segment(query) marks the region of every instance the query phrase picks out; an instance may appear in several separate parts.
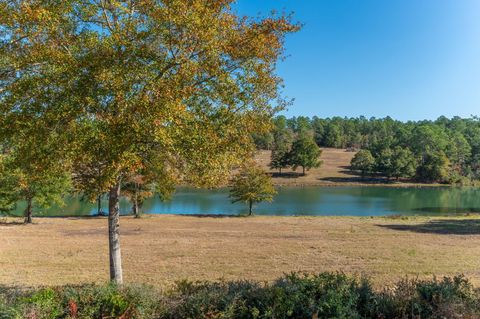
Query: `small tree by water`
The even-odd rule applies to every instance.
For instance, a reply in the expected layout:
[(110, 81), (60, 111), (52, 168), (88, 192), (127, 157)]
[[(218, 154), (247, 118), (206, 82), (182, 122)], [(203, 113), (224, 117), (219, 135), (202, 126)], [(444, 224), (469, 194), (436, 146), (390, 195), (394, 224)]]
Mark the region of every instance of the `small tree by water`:
[(18, 202), (24, 201), (26, 205), (23, 213), (24, 217), (24, 224), (32, 224), (33, 208), (48, 208), (54, 205), (63, 205), (64, 196), (71, 190), (71, 182), (70, 177), (66, 171), (64, 171), (61, 161), (51, 161), (46, 159), (45, 155), (47, 152), (43, 149), (47, 146), (33, 148), (30, 144), (25, 143), (22, 145), (17, 145), (11, 149), (8, 155), (0, 156), (0, 211), (6, 213), (15, 210)]
[(277, 193), (274, 187), (270, 176), (261, 168), (255, 165), (253, 166), (244, 166), (237, 175), (233, 177), (229, 196), (232, 200), (232, 204), (241, 201), (247, 203), (249, 208), (249, 216), (253, 215), (253, 204), (265, 201), (271, 202), (274, 196)]

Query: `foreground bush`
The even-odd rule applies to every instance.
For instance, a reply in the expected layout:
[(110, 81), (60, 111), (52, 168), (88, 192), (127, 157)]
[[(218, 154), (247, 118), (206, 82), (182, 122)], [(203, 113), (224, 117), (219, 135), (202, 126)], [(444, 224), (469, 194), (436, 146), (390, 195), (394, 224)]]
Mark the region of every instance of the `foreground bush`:
[(391, 288), (380, 291), (373, 290), (368, 280), (351, 277), (341, 274), (322, 273), (318, 275), (296, 274), (288, 275), (270, 284), (247, 281), (202, 283), (180, 282), (171, 291), (160, 291), (144, 286), (72, 286), (40, 289), (35, 291), (20, 291), (9, 288), (0, 289), (0, 319), (15, 318), (47, 319), (62, 318), (186, 318), (322, 318), (480, 318), (480, 291), (476, 289), (463, 277), (459, 277), (428, 280), (403, 280)]

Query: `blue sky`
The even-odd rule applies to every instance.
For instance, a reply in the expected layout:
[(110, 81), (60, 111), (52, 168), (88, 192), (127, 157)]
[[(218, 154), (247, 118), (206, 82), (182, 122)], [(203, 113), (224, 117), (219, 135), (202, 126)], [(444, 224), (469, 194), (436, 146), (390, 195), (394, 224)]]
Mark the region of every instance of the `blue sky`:
[(301, 115), (326, 117), (333, 116), (368, 116), (383, 117), (388, 115), (401, 120), (434, 119), (441, 115), (467, 117), (480, 114), (480, 0), (237, 0), (236, 9), (241, 14), (250, 15), (267, 14), (272, 10), (293, 12), (295, 20), (305, 24), (300, 32), (289, 36), (286, 43), (287, 60), (279, 64), (278, 72), (285, 80), (285, 95), (296, 100), (285, 114), (289, 116)]

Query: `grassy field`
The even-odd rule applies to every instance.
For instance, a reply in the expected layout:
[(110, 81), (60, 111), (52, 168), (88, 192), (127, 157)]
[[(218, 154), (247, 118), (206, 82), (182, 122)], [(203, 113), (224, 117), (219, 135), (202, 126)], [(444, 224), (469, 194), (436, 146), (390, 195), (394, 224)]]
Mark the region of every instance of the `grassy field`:
[[(472, 280), (476, 285), (480, 285), (480, 217), (447, 218), (412, 217), (407, 219), (343, 217), (295, 217), (211, 218), (176, 216), (146, 216), (141, 219), (121, 218), (121, 237), (125, 279), (129, 282), (141, 282), (161, 286), (182, 279), (198, 280), (235, 279), (245, 278), (263, 280), (270, 280), (292, 271), (320, 272), (325, 271), (340, 271), (371, 276), (375, 283), (392, 282), (407, 275), (424, 277), (462, 273)], [(0, 285), (16, 285), (25, 286), (71, 284), (108, 281), (107, 221), (103, 218), (36, 218), (33, 225), (15, 224), (14, 218), (0, 220)]]
[(350, 171), (350, 162), (356, 153), (348, 151), (344, 149), (322, 148), (322, 154), (320, 159), (323, 161), (322, 167), (310, 169), (305, 176), (301, 176), (301, 167), (295, 171), (288, 169), (283, 169), (282, 174), (278, 174), (278, 170), (270, 170), (269, 165), (270, 163), (271, 151), (261, 150), (256, 155), (256, 160), (263, 168), (271, 173), (273, 177), (273, 181), (275, 185), (288, 186), (339, 186), (344, 185), (393, 186), (397, 187), (402, 186), (406, 187), (411, 186), (441, 186), (438, 184), (427, 184), (407, 182), (402, 182), (388, 181), (383, 178), (377, 178), (363, 179), (359, 176), (354, 174)]

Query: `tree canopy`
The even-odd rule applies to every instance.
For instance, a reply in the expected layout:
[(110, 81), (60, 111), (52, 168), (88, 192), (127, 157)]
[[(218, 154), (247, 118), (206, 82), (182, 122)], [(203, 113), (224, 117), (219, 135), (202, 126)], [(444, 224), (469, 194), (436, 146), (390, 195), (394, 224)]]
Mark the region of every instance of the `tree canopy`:
[[(66, 168), (69, 167), (68, 162), (61, 158), (57, 157), (58, 154), (51, 143), (46, 139), (42, 145), (37, 139), (24, 139), (18, 138), (12, 139), (9, 145), (8, 150), (5, 154), (0, 155), (0, 210), (7, 212), (14, 210), (19, 202), (25, 201), (24, 220), (25, 223), (32, 223), (32, 217), (34, 208), (47, 208), (54, 205), (62, 206), (64, 197), (71, 191), (71, 176)], [(41, 136), (41, 132), (36, 132)]]
[(234, 176), (231, 182), (230, 196), (232, 199), (232, 203), (243, 201), (247, 203), (249, 208), (249, 215), (253, 215), (253, 204), (265, 201), (271, 202), (276, 192), (270, 176), (261, 168), (253, 164), (247, 165), (242, 167), (238, 174)]
[[(252, 155), (252, 133), (266, 131), (270, 125), (269, 119), (283, 102), (277, 91), (282, 81), (275, 73), (275, 63), (283, 53), (284, 35), (299, 29), (285, 16), (274, 16), (263, 19), (240, 18), (231, 7), (232, 0), (217, 1), (203, 0), (124, 1), (110, 0), (74, 0), (55, 2), (1, 2), (0, 7), (1, 32), (0, 39), (0, 133), (3, 140), (9, 141), (21, 136), (26, 139), (37, 138), (39, 144), (51, 136), (55, 137), (57, 153), (71, 161), (75, 178), (86, 172), (95, 172), (75, 179), (77, 190), (97, 194), (109, 192), (109, 231), (111, 280), (122, 283), (119, 235), (119, 199), (122, 180), (138, 172), (155, 170), (159, 184), (171, 185), (174, 180), (201, 186), (214, 186), (226, 180), (232, 167)], [(41, 129), (49, 134), (40, 138), (37, 132)]]
[(356, 171), (360, 171), (362, 177), (364, 177), (368, 174), (370, 174), (374, 172), (375, 168), (375, 160), (370, 151), (368, 150), (360, 150), (360, 151), (356, 153), (351, 162), (351, 169)]
[(289, 153), (289, 162), (294, 171), (298, 167), (302, 167), (302, 172), (305, 176), (305, 171), (314, 168), (319, 167), (322, 163), (319, 158), (322, 152), (321, 150), (314, 141), (311, 137), (305, 135), (301, 135), (293, 142), (292, 147)]

